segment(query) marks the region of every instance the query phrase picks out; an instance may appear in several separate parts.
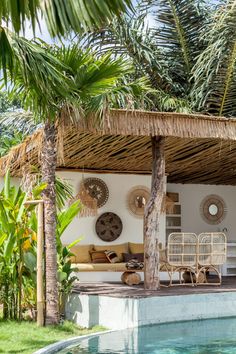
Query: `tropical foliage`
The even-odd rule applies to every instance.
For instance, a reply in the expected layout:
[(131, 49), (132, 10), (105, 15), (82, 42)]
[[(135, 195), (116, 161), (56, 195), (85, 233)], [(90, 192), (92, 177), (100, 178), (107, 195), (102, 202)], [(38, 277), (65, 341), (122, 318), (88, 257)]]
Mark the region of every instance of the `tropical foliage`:
[(14, 103), (14, 98), (12, 101), (9, 96), (5, 95), (1, 96), (0, 104), (2, 104), (2, 111), (0, 115), (0, 157), (1, 157), (8, 153), (11, 148), (16, 145), (21, 143), (26, 137), (26, 136), (30, 134), (36, 129), (37, 125), (34, 124), (31, 114), (24, 112), (21, 110), (12, 111), (15, 107), (20, 105), (19, 100)]
[[(0, 56), (0, 67), (3, 71), (6, 82), (6, 70), (9, 69), (13, 78), (14, 68), (19, 64), (24, 66), (24, 70), (33, 73), (37, 74), (38, 68), (40, 68), (40, 73), (43, 68), (40, 64), (45, 55), (36, 54), (35, 49), (28, 41), (28, 48), (25, 47), (26, 43), (25, 39), (21, 39), (17, 36), (22, 29), (25, 32), (27, 20), (31, 22), (32, 27), (34, 32), (36, 24), (40, 27), (40, 19), (45, 19), (49, 31), (52, 36), (61, 35), (65, 35), (70, 31), (83, 32), (95, 27), (99, 27), (105, 23), (109, 22), (115, 15), (119, 16), (123, 12), (132, 7), (131, 0), (95, 0), (91, 3), (86, 0), (45, 0), (41, 1), (37, 0), (28, 0), (24, 1), (12, 0), (2, 0), (0, 4), (0, 45), (1, 49)], [(39, 67), (36, 61), (33, 67), (26, 65), (27, 61), (32, 59), (34, 53), (39, 58)], [(13, 33), (9, 31), (10, 23), (13, 29)], [(47, 70), (46, 65), (43, 70)], [(19, 61), (19, 58), (24, 59)], [(53, 70), (50, 67), (49, 71)]]
[[(33, 220), (33, 213), (31, 213), (33, 207), (26, 209), (24, 205), (27, 199), (27, 194), (19, 187), (11, 186), (9, 173), (7, 173), (4, 187), (0, 195), (0, 289), (1, 299), (3, 303), (3, 312), (4, 318), (17, 318), (21, 319), (23, 306), (29, 307), (35, 299), (35, 267), (31, 264), (35, 264), (36, 258), (35, 250), (32, 247), (30, 253), (29, 248), (36, 240), (36, 235), (32, 231), (31, 227)], [(39, 196), (42, 190), (43, 186), (39, 186), (34, 189), (33, 193), (35, 198)]]
[[(168, 1), (160, 1), (156, 7), (157, 1), (147, 1), (148, 5), (146, 8), (142, 2), (142, 6), (138, 7), (136, 13), (129, 15), (125, 14), (119, 19), (114, 19), (113, 22), (102, 31), (97, 32), (87, 35), (81, 37), (81, 43), (87, 47), (93, 46), (98, 53), (111, 50), (119, 56), (124, 54), (130, 58), (136, 68), (135, 77), (140, 77), (140, 75), (147, 75), (152, 85), (158, 92), (150, 108), (155, 110), (172, 111), (191, 111), (191, 106), (189, 98), (189, 94), (191, 89), (191, 71), (198, 55), (204, 46), (201, 40), (201, 34), (204, 28), (208, 25), (209, 15), (207, 10), (201, 1), (190, 1), (170, 0)], [(147, 13), (151, 13), (156, 24), (154, 28), (147, 26), (146, 19)]]
[[(39, 120), (44, 122), (44, 135), (42, 147), (42, 174), (46, 187), (42, 194), (44, 201), (46, 249), (46, 324), (58, 323), (59, 319), (58, 313), (56, 269), (56, 252), (55, 237), (56, 215), (55, 173), (57, 157), (56, 152), (56, 137), (55, 120), (61, 117), (62, 108), (66, 108), (67, 115), (76, 102), (84, 96), (89, 109), (89, 102), (88, 97), (93, 97), (96, 90), (96, 73), (98, 77), (97, 83), (101, 83), (101, 76), (91, 63), (85, 63), (84, 68), (86, 73), (86, 65), (90, 64), (91, 77), (87, 71), (87, 77), (80, 82), (77, 77), (77, 83), (82, 84), (79, 90), (73, 81), (77, 73), (74, 69), (75, 60), (70, 62), (71, 66), (67, 66), (61, 61), (54, 57), (47, 48), (33, 41), (29, 42), (24, 38), (18, 36), (20, 29), (25, 30), (25, 20), (29, 18), (35, 30), (35, 23), (39, 21), (41, 12), (45, 19), (49, 30), (52, 35), (64, 35), (71, 30), (82, 32), (105, 24), (111, 20), (114, 15), (119, 16), (121, 12), (131, 6), (131, 0), (96, 0), (92, 1), (78, 0), (37, 0), (20, 2), (16, 0), (7, 1), (3, 0), (0, 5), (0, 44), (1, 48), (0, 59), (0, 69), (2, 70), (5, 86), (10, 78), (9, 87), (21, 97), (25, 106), (31, 108)], [(104, 82), (104, 89), (109, 87), (111, 98), (112, 96), (112, 78), (118, 79), (126, 65), (117, 62), (112, 63), (112, 58), (109, 58), (111, 65), (107, 63), (108, 73)], [(101, 112), (102, 107), (101, 102), (106, 103), (107, 92), (105, 97), (100, 89), (100, 94), (95, 94), (97, 101), (93, 99), (93, 104), (90, 108), (93, 112), (97, 110)], [(120, 90), (127, 93), (125, 85), (117, 86), (113, 92), (117, 97)], [(13, 34), (6, 25), (11, 21), (13, 28)], [(137, 92), (139, 85), (133, 85), (131, 91)], [(86, 79), (91, 85), (86, 86)], [(79, 108), (81, 113), (82, 107), (80, 103)], [(90, 110), (85, 109), (86, 113)], [(105, 74), (106, 70), (101, 72)]]
[[(36, 265), (37, 227), (37, 218), (34, 205), (26, 206), (24, 204), (28, 198), (27, 193), (23, 191), (21, 187), (11, 186), (9, 172), (6, 174), (4, 187), (0, 194), (0, 301), (3, 305), (3, 318), (21, 319), (25, 310), (30, 311), (33, 317), (36, 303)], [(80, 202), (78, 201), (71, 205), (68, 209), (58, 212), (57, 239), (58, 265), (58, 281), (60, 285), (60, 289), (62, 293), (68, 293), (71, 289), (72, 283), (78, 278), (69, 275), (76, 269), (71, 267), (70, 256), (71, 258), (70, 248), (72, 245), (67, 247), (62, 245), (61, 238), (62, 234), (79, 212), (81, 208)], [(32, 198), (37, 199), (46, 185), (40, 184), (32, 189)], [(76, 240), (73, 245), (80, 241)]]
[[(219, 0), (217, 6), (201, 0), (170, 0), (164, 1), (149, 0), (140, 2), (134, 14), (124, 15), (120, 18), (116, 18), (102, 31), (93, 32), (80, 37), (81, 43), (86, 47), (93, 47), (97, 53), (104, 52), (111, 50), (118, 56), (125, 55), (132, 60), (136, 68), (135, 77), (146, 74), (150, 79), (152, 85), (158, 92), (153, 101), (153, 105), (150, 109), (166, 111), (198, 111), (220, 115), (235, 116), (234, 96), (235, 92), (235, 33), (234, 29), (236, 6), (234, 0)], [(151, 16), (155, 26), (147, 25), (147, 21)]]
[(192, 92), (192, 96), (196, 103), (196, 109), (217, 115), (232, 116), (236, 117), (236, 103), (235, 99), (236, 91), (236, 34), (235, 30), (236, 12), (236, 5), (235, 1), (230, 0), (223, 6), (219, 7), (211, 24), (208, 31), (203, 34), (202, 38), (205, 43), (206, 49), (200, 55), (193, 69), (194, 84)]
[(1, 26), (7, 22), (11, 21), (15, 32), (19, 33), (21, 29), (25, 30), (26, 20), (30, 20), (34, 30), (35, 29), (35, 25), (39, 23), (42, 15), (45, 19), (49, 30), (52, 35), (63, 35), (71, 30), (78, 32), (85, 31), (95, 26), (100, 26), (111, 19), (115, 16), (119, 16), (121, 12), (125, 12), (128, 8), (132, 9), (131, 0), (94, 0), (93, 2), (84, 0), (26, 0), (23, 2), (16, 0), (2, 0), (0, 4), (0, 12)]

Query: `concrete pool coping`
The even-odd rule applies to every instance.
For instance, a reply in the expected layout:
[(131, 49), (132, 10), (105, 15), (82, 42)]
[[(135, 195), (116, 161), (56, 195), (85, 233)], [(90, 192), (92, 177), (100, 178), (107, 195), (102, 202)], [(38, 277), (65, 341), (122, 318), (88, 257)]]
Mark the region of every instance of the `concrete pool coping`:
[(85, 339), (89, 339), (96, 336), (113, 332), (116, 330), (105, 330), (103, 331), (102, 331), (91, 334), (79, 336), (74, 337), (65, 339), (58, 342), (53, 343), (45, 347), (40, 349), (33, 353), (34, 354), (52, 354), (56, 353), (60, 350), (66, 349), (75, 344), (79, 344), (79, 342)]
[(236, 291), (224, 291), (217, 293), (212, 289), (212, 293), (194, 294), (189, 294), (162, 296), (140, 297), (139, 298), (115, 297), (109, 296), (105, 294), (90, 294), (72, 293), (68, 298), (66, 305), (66, 319), (73, 321), (80, 326), (88, 328), (96, 325), (100, 325), (110, 329), (108, 330), (82, 336), (75, 337), (60, 341), (34, 352), (34, 354), (52, 354), (78, 343), (82, 340), (94, 337), (119, 330), (149, 325), (189, 321), (203, 319), (211, 319), (236, 317)]
[(70, 320), (83, 327), (89, 328), (98, 325), (114, 330), (120, 330), (148, 325), (165, 323), (218, 318), (236, 317), (236, 292), (225, 292), (217, 293), (213, 292), (211, 293), (165, 296), (158, 296), (134, 298), (127, 298), (113, 297), (105, 295), (84, 294), (72, 293), (68, 298), (66, 305), (66, 319)]

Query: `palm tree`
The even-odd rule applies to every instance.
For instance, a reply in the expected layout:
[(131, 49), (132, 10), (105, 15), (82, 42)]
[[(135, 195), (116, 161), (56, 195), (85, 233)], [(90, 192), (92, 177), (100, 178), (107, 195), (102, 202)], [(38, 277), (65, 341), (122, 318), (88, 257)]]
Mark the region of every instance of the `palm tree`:
[[(36, 121), (41, 120), (44, 125), (44, 134), (42, 144), (42, 173), (43, 181), (47, 183), (47, 188), (42, 192), (45, 205), (45, 234), (46, 256), (46, 324), (58, 323), (59, 318), (58, 309), (58, 303), (56, 245), (55, 231), (56, 225), (55, 188), (55, 174), (57, 157), (56, 140), (56, 127), (60, 122), (62, 115), (64, 124), (70, 124), (72, 119), (83, 118), (93, 111), (99, 121), (102, 117), (103, 112), (111, 106), (117, 105), (121, 107), (128, 104), (126, 97), (134, 102), (143, 102), (150, 89), (145, 79), (140, 78), (131, 82), (127, 81), (133, 73), (133, 68), (129, 61), (120, 58), (114, 59), (110, 53), (96, 58), (90, 51), (83, 51), (76, 45), (69, 47), (50, 47), (44, 43), (42, 49), (58, 61), (56, 70), (63, 68), (65, 87), (60, 93), (53, 80), (47, 83), (50, 96), (45, 98), (44, 90), (34, 82), (25, 82), (20, 65), (14, 72), (11, 90), (12, 94), (20, 98), (25, 107), (33, 112)], [(69, 121), (64, 121), (65, 111)], [(124, 74), (129, 77), (126, 80)]]
[[(42, 169), (43, 178), (47, 183), (47, 187), (44, 192), (45, 210), (45, 222), (47, 271), (46, 308), (47, 315), (46, 323), (58, 323), (58, 297), (56, 277), (55, 214), (55, 171), (56, 161), (55, 130), (55, 121), (59, 116), (60, 109), (67, 104), (74, 104), (79, 97), (79, 92), (70, 76), (73, 68), (67, 67), (49, 53), (34, 42), (29, 42), (25, 39), (17, 36), (21, 30), (25, 30), (26, 20), (30, 20), (34, 31), (36, 23), (39, 23), (41, 15), (45, 18), (48, 29), (52, 36), (63, 36), (72, 30), (80, 33), (105, 24), (111, 20), (114, 16), (118, 16), (129, 8), (132, 9), (131, 0), (96, 0), (88, 2), (87, 0), (27, 0), (23, 2), (16, 0), (3, 0), (0, 4), (0, 48), (0, 67), (3, 73), (5, 84), (10, 79), (14, 89), (22, 98), (26, 107), (30, 107), (35, 113), (36, 120), (43, 120), (45, 129), (42, 157), (43, 164)], [(109, 87), (106, 96), (104, 93), (94, 94), (96, 86), (90, 86), (91, 94), (100, 98), (93, 101), (93, 107), (87, 102), (87, 109), (98, 109), (98, 104), (102, 105), (103, 100), (109, 96), (112, 86), (121, 75), (125, 66), (122, 61), (113, 62), (110, 58), (103, 58), (104, 64), (111, 70), (104, 82), (104, 87)], [(120, 90), (116, 87), (116, 92), (126, 92), (127, 88), (121, 85)], [(6, 25), (11, 22), (14, 32), (10, 32)], [(100, 75), (98, 82), (103, 83)], [(84, 63), (91, 66), (92, 62)], [(102, 62), (98, 64), (102, 67)], [(132, 86), (128, 89), (132, 91)]]
[[(66, 35), (71, 31), (78, 33), (85, 32), (93, 28), (98, 28), (102, 25), (109, 22), (115, 15), (119, 15), (128, 9), (132, 9), (131, 0), (100, 0), (89, 3), (85, 0), (27, 0), (20, 2), (17, 0), (1, 0), (0, 5), (0, 70), (3, 70), (4, 81), (7, 85), (7, 79), (11, 79), (15, 66), (22, 65), (24, 70), (28, 69), (32, 73), (36, 69), (35, 75), (40, 74), (41, 79), (46, 72), (46, 65), (41, 65), (46, 53), (39, 59), (39, 55), (36, 57), (34, 62), (36, 66), (29, 68), (26, 61), (29, 55), (40, 54), (33, 52), (37, 49), (31, 45), (23, 38), (19, 38), (18, 35), (21, 30), (25, 31), (26, 21), (30, 21), (34, 32), (36, 24), (40, 25), (41, 16), (45, 20), (49, 31), (52, 36), (62, 36)], [(9, 22), (14, 30), (10, 31), (8, 26)], [(58, 76), (51, 73), (54, 79)], [(30, 52), (24, 52), (27, 48)], [(42, 68), (43, 74), (39, 73)], [(7, 78), (7, 69), (9, 75)], [(40, 63), (37, 65), (37, 60)], [(44, 78), (48, 77), (45, 74)]]
[[(188, 112), (192, 110), (191, 102), (189, 95), (192, 85), (192, 69), (198, 56), (202, 51), (206, 45), (201, 36), (203, 32), (207, 30), (211, 17), (212, 9), (205, 6), (205, 2), (200, 0), (192, 0), (188, 1), (180, 0), (163, 0), (159, 1), (155, 0), (143, 0), (142, 5), (138, 5), (134, 14), (124, 14), (120, 18), (116, 18), (107, 26), (101, 30), (80, 36), (81, 43), (86, 47), (93, 46), (96, 52), (102, 53), (112, 50), (117, 56), (122, 55), (127, 55), (133, 62), (136, 69), (135, 75), (138, 77), (144, 75), (148, 76), (153, 88), (158, 91), (153, 103), (153, 110), (167, 111)], [(147, 14), (151, 14), (156, 24), (154, 27), (147, 26)]]
[[(116, 56), (125, 55), (132, 60), (136, 68), (135, 77), (142, 75), (148, 75), (152, 86), (158, 93), (153, 97), (151, 109), (165, 111), (191, 112), (193, 108), (190, 97), (192, 86), (192, 69), (196, 63), (198, 56), (207, 45), (201, 38), (202, 31), (207, 28), (210, 21), (211, 10), (204, 5), (204, 1), (192, 0), (151, 0), (143, 1), (138, 7), (136, 14), (125, 15), (115, 20), (101, 31), (93, 32), (80, 38), (81, 42), (85, 47), (94, 45), (96, 52), (105, 52), (112, 49)], [(164, 149), (165, 141), (164, 137), (151, 137), (153, 162), (152, 171), (152, 190), (151, 197), (145, 210), (144, 221), (145, 275), (145, 288), (154, 290), (159, 287), (158, 260), (159, 217), (162, 207), (162, 199), (164, 195), (164, 177), (165, 173), (164, 156)], [(146, 14), (150, 10), (156, 23), (155, 29), (146, 25)]]

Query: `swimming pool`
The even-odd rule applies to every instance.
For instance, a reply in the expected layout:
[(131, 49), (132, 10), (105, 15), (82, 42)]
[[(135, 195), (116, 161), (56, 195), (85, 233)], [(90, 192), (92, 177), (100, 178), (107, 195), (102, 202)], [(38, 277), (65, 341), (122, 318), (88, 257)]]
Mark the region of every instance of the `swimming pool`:
[(147, 326), (126, 330), (112, 332), (99, 335), (88, 339), (84, 339), (75, 346), (63, 350), (57, 353), (64, 354), (181, 354), (236, 354), (236, 318), (229, 318), (227, 319), (221, 319), (203, 320), (166, 324)]

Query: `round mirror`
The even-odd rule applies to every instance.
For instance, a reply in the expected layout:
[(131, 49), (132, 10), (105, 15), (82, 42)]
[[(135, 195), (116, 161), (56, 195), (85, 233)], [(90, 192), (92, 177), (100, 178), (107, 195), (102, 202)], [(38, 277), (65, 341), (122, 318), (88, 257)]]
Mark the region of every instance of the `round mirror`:
[(213, 216), (217, 214), (218, 210), (218, 209), (217, 205), (213, 204), (212, 203), (209, 207), (209, 213)]
[(202, 217), (205, 221), (206, 222), (210, 224), (219, 224), (225, 218), (226, 212), (226, 206), (224, 200), (220, 197), (216, 195), (208, 195), (202, 202), (200, 208), (200, 210)]

